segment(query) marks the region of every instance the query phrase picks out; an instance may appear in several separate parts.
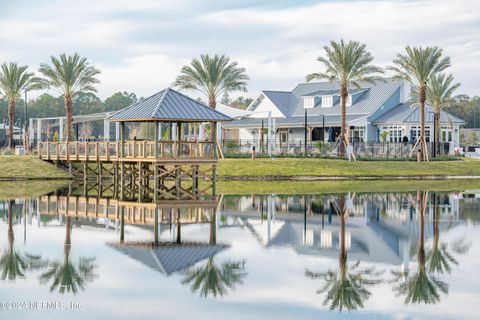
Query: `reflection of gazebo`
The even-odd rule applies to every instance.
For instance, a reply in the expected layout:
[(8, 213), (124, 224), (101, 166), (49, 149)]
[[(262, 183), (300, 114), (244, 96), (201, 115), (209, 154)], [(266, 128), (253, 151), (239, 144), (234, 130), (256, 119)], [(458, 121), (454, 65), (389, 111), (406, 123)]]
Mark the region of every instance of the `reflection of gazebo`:
[[(177, 200), (183, 198), (196, 199), (210, 189), (215, 194), (215, 176), (217, 156), (217, 122), (232, 120), (229, 117), (172, 89), (167, 88), (145, 99), (131, 105), (106, 118), (106, 120), (120, 123), (119, 128), (120, 141), (112, 142), (107, 141), (97, 142), (39, 142), (39, 156), (42, 160), (64, 162), (70, 165), (75, 162), (82, 162), (84, 179), (88, 179), (94, 173), (99, 179), (106, 176), (121, 177), (114, 182), (121, 184), (119, 190), (130, 197), (134, 195), (140, 198), (152, 193), (154, 199), (166, 198)], [(125, 140), (125, 123), (150, 123), (154, 125), (153, 139), (140, 139)], [(201, 139), (197, 136), (184, 134), (185, 124), (199, 127), (199, 124), (210, 123), (210, 134), (208, 139)], [(206, 189), (200, 190), (198, 182), (200, 177), (213, 183)], [(160, 130), (165, 129), (166, 124), (168, 135), (160, 139)], [(173, 186), (165, 181), (175, 181)]]
[(110, 246), (147, 266), (168, 276), (175, 272), (182, 271), (202, 260), (212, 257), (227, 248), (227, 245), (190, 244), (184, 244), (180, 245), (176, 244), (165, 244), (157, 246), (146, 245), (112, 244)]

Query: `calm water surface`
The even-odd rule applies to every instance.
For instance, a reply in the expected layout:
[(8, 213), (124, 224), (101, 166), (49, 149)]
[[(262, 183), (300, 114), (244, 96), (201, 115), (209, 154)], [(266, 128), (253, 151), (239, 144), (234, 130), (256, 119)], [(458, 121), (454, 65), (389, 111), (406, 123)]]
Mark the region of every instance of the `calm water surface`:
[[(68, 192), (61, 190), (56, 193), (38, 198), (0, 201), (0, 301), (3, 305), (0, 319), (246, 319), (328, 319), (332, 318), (459, 319), (479, 318), (475, 308), (480, 300), (480, 236), (478, 223), (480, 219), (479, 191), (470, 190), (454, 192), (366, 193), (303, 195), (268, 195), (222, 196), (217, 210), (212, 204), (206, 208), (185, 202), (180, 205), (157, 208), (147, 203), (121, 203), (114, 199), (76, 196), (68, 196)], [(154, 246), (155, 211), (158, 219), (158, 245)]]

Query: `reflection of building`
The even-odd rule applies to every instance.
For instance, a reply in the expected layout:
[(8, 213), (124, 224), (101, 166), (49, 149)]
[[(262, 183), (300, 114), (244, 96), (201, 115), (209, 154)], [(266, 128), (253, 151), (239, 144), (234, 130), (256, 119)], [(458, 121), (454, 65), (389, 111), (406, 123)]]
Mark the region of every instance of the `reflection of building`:
[[(339, 220), (332, 206), (336, 201), (336, 196), (326, 195), (305, 196), (291, 195), (286, 196), (266, 195), (267, 196), (235, 197), (238, 201), (225, 196), (223, 214), (240, 218), (247, 225), (259, 242), (268, 247), (289, 246), (301, 254), (337, 257), (339, 244)], [(411, 247), (416, 245), (419, 232), (418, 217), (416, 211), (416, 193), (392, 193), (390, 194), (358, 194), (347, 197), (347, 205), (350, 214), (346, 220), (346, 246), (349, 256), (353, 259), (391, 264), (406, 264), (410, 258)], [(459, 204), (457, 196), (450, 194), (439, 194), (439, 215), (441, 229), (457, 222), (459, 215)], [(425, 235), (427, 239), (433, 235), (432, 225), (433, 207), (429, 205), (426, 211)]]

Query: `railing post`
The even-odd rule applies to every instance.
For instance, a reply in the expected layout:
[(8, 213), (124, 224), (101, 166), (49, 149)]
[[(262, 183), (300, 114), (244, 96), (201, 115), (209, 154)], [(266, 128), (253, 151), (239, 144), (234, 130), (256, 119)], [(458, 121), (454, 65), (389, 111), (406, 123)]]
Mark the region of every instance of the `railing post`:
[(50, 148), (48, 140), (46, 144), (47, 148), (47, 160), (50, 160)]
[(99, 159), (99, 142), (97, 142), (99, 141), (95, 142), (95, 156), (97, 163)]
[(124, 157), (124, 136), (125, 122), (120, 122), (120, 152), (119, 157)]
[(109, 161), (109, 142), (107, 142), (109, 141), (105, 142), (105, 149), (106, 161)]
[(78, 140), (75, 144), (75, 153), (76, 159), (78, 162), (79, 158), (79, 149), (80, 151), (79, 146)]
[(89, 156), (88, 143), (86, 142), (84, 143), (85, 147), (85, 153), (84, 151), (85, 155), (85, 161), (87, 161)]

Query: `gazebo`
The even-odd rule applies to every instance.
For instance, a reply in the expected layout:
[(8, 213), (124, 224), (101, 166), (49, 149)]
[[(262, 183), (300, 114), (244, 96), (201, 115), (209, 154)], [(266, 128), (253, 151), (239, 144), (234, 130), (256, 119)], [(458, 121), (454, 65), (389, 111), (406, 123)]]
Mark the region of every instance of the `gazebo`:
[[(120, 123), (120, 141), (80, 142), (76, 141), (39, 142), (39, 158), (49, 161), (65, 162), (71, 167), (72, 163), (79, 162), (83, 164), (83, 177), (85, 181), (93, 176), (99, 181), (106, 177), (111, 177), (122, 198), (143, 198), (152, 196), (153, 200), (164, 199), (195, 199), (211, 190), (215, 195), (216, 166), (218, 151), (216, 134), (217, 122), (233, 120), (231, 118), (171, 88), (167, 88), (151, 96), (114, 113), (105, 120)], [(153, 139), (125, 139), (126, 123), (153, 123)], [(210, 123), (210, 133), (207, 138), (203, 135), (189, 135), (185, 140), (183, 126), (188, 124), (203, 128), (203, 123)], [(167, 128), (169, 132), (168, 138), (160, 139), (160, 131)], [(203, 190), (199, 184), (199, 177), (210, 182)]]

